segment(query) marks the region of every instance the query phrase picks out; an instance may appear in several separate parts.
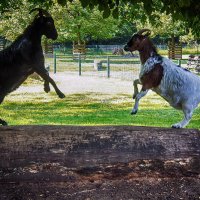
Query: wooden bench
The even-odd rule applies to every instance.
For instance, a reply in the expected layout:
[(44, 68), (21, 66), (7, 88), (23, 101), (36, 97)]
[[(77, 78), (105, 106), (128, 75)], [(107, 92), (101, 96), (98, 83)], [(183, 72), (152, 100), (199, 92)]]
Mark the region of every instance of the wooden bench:
[(181, 43), (175, 43), (169, 42), (168, 45), (168, 57), (171, 59), (182, 59), (182, 47)]
[(86, 47), (85, 43), (81, 44), (76, 44), (74, 41), (73, 44), (73, 59), (76, 60), (80, 58), (82, 59), (86, 59)]

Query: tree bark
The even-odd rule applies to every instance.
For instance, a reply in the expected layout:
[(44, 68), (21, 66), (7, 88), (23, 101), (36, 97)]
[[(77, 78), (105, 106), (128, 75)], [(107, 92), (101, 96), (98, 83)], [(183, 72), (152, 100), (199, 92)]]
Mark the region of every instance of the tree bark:
[[(194, 197), (199, 199), (200, 193), (200, 131), (192, 129), (175, 129), (125, 126), (108, 126), (90, 127), (68, 126), (12, 126), (8, 127), (0, 127), (0, 199), (11, 199), (19, 196), (22, 199), (32, 198), (38, 199), (43, 196), (48, 199), (131, 199), (166, 199), (168, 194), (169, 199), (180, 198), (186, 199)], [(160, 194), (156, 193), (160, 190)]]

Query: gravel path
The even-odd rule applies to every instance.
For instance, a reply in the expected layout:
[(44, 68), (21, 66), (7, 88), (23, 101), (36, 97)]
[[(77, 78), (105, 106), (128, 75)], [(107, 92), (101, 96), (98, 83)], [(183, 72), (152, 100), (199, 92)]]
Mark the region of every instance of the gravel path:
[[(50, 73), (50, 75), (54, 80), (61, 91), (67, 95), (67, 94), (88, 93), (88, 92), (93, 93), (110, 94), (114, 95), (121, 94), (126, 94), (131, 95), (133, 91), (132, 81), (124, 81), (119, 79), (98, 77), (96, 76), (80, 76), (76, 74), (71, 73), (67, 73), (61, 72), (63, 73), (55, 73), (57, 74)], [(23, 85), (18, 88), (15, 92), (16, 94), (24, 92), (22, 93), (29, 92), (27, 93), (43, 92), (43, 83), (39, 84), (27, 85)], [(51, 87), (51, 91), (53, 91), (52, 85)]]
[(110, 78), (106, 78), (94, 76), (93, 77), (89, 76), (80, 76), (71, 74), (63, 73), (59, 73), (57, 74), (51, 74), (52, 78), (59, 83), (59, 87), (61, 88), (63, 92), (67, 94), (80, 93), (85, 93), (90, 92), (106, 94), (131, 94), (133, 91), (132, 81), (123, 81), (119, 79)]

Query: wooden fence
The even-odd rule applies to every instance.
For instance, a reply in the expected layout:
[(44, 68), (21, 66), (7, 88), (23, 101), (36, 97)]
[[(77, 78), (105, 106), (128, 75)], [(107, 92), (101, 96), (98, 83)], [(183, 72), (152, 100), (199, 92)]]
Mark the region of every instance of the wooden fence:
[(168, 45), (168, 57), (171, 59), (182, 59), (182, 44), (180, 43), (175, 43), (169, 42)]

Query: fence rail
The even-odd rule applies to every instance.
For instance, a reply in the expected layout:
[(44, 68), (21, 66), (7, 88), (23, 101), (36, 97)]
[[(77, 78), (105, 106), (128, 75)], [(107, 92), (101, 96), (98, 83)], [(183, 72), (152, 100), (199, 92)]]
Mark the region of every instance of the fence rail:
[[(46, 56), (46, 62), (49, 67), (50, 65), (50, 71), (55, 73), (62, 72), (77, 73), (77, 75), (88, 76), (95, 76), (113, 78), (119, 78), (123, 80), (132, 80), (138, 77), (140, 68), (140, 62), (138, 54), (133, 56), (128, 54), (122, 56), (116, 55), (100, 55), (96, 56), (92, 55), (87, 55), (85, 58), (80, 55), (74, 58), (72, 54), (68, 54), (54, 53), (54, 54)], [(181, 59), (172, 61), (185, 68), (189, 68), (188, 59)], [(191, 67), (190, 70), (194, 70)]]
[(128, 54), (124, 56), (110, 56), (112, 55), (97, 56), (89, 55), (85, 58), (81, 57), (81, 55), (80, 55), (75, 59), (74, 60), (73, 55), (65, 54), (58, 54), (54, 53), (54, 55), (50, 57), (49, 55), (46, 59), (46, 63), (51, 66), (49, 70), (55, 73), (58, 72), (75, 72), (80, 75), (85, 76), (83, 75), (92, 76), (109, 77), (125, 79), (131, 79), (131, 81), (134, 77), (138, 76), (139, 71), (140, 63), (138, 56), (136, 54), (134, 57)]

